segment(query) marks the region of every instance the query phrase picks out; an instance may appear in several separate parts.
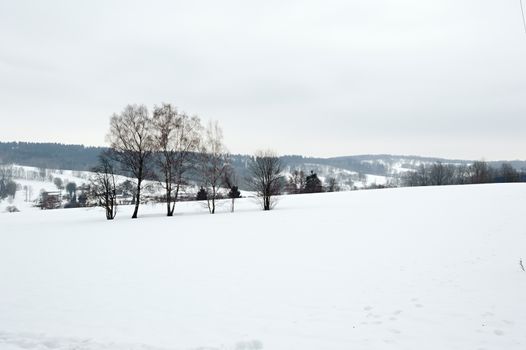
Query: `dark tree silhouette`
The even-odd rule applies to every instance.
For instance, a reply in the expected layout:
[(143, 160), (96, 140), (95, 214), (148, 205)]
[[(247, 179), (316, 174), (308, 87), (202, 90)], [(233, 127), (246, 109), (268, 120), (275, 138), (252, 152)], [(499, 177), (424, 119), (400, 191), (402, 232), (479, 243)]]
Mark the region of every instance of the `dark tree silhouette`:
[(196, 196), (196, 200), (200, 201), (205, 200), (209, 199), (208, 198), (207, 192), (205, 188), (201, 187), (199, 191), (198, 191)]
[(312, 171), (311, 170), (311, 174), (306, 177), (305, 186), (305, 193), (316, 193), (323, 192), (323, 188), (321, 180), (318, 178), (317, 174)]
[(68, 182), (66, 185), (66, 190), (68, 193), (71, 199), (73, 199), (75, 196), (76, 191), (77, 187), (76, 183), (74, 182)]

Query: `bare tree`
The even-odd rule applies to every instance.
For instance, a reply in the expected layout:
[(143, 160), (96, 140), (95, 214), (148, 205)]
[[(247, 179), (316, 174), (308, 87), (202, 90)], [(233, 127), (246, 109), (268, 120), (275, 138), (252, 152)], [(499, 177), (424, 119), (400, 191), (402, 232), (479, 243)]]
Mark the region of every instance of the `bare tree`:
[(500, 168), (498, 172), (498, 180), (502, 182), (519, 182), (520, 180), (520, 173), (515, 169), (513, 167), (510, 163), (502, 163)]
[(444, 165), (442, 162), (438, 161), (433, 163), (428, 171), (429, 175), (429, 185), (436, 186), (445, 185), (449, 185), (454, 184), (455, 166), (451, 165)]
[(455, 167), (454, 175), (454, 179), (453, 180), (454, 184), (468, 184), (470, 181), (470, 167), (465, 164), (462, 164)]
[(306, 183), (306, 177), (303, 170), (301, 169), (296, 169), (292, 171), (289, 177), (287, 186), (289, 190), (289, 192), (296, 194), (303, 193), (305, 189)]
[(155, 107), (153, 113), (153, 135), (155, 147), (158, 151), (157, 156), (157, 163), (160, 169), (161, 181), (166, 193), (167, 216), (173, 216), (176, 201), (177, 201), (180, 189), (184, 181), (183, 175), (191, 166), (190, 162), (191, 158), (198, 149), (200, 141), (200, 137), (201, 125), (198, 117), (190, 117), (184, 114), (179, 114), (174, 106), (170, 104), (163, 104), (159, 107)]
[(132, 218), (137, 218), (141, 195), (141, 190), (144, 179), (150, 175), (150, 171), (149, 162), (154, 150), (154, 145), (151, 133), (151, 120), (147, 108), (143, 105), (127, 105), (120, 114), (113, 114), (110, 121), (110, 130), (107, 136), (113, 151), (112, 153), (116, 160), (121, 163), (122, 168), (129, 172), (136, 180), (136, 191), (135, 206)]
[(229, 165), (229, 155), (223, 143), (223, 133), (217, 121), (209, 122), (206, 128), (200, 149), (198, 167), (198, 171), (202, 181), (203, 186), (207, 192), (207, 205), (210, 213), (214, 215), (216, 207), (216, 201), (220, 196), (220, 190), (223, 183), (224, 177)]
[(280, 194), (283, 186), (282, 165), (278, 156), (273, 151), (267, 150), (265, 151), (258, 151), (248, 164), (249, 177), (247, 182), (251, 188), (261, 200), (263, 210), (270, 210), (275, 206), (276, 202), (275, 196)]
[(62, 178), (56, 177), (53, 180), (53, 182), (57, 188), (58, 189), (61, 191), (64, 187)]
[(91, 185), (90, 189), (92, 196), (96, 198), (99, 205), (105, 208), (106, 218), (110, 220), (114, 219), (117, 213), (117, 200), (115, 174), (115, 170), (113, 162), (106, 154), (104, 154), (99, 157), (99, 163), (96, 167), (92, 169), (93, 174), (90, 180)]
[(338, 185), (337, 181), (335, 177), (328, 177), (326, 180), (326, 188), (327, 192), (338, 192), (340, 189)]
[(492, 174), (492, 170), (486, 161), (476, 161), (470, 166), (471, 178), (471, 183), (475, 184), (492, 182), (491, 181)]

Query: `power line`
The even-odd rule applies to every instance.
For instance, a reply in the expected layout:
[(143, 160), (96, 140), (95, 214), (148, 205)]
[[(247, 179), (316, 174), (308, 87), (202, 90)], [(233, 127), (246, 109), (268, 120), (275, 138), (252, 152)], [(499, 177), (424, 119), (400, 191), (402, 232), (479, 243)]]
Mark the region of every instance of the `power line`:
[(524, 28), (525, 34), (526, 32), (526, 21), (524, 12), (524, 8), (522, 2), (522, 0), (520, 0), (520, 3), (522, 16)]

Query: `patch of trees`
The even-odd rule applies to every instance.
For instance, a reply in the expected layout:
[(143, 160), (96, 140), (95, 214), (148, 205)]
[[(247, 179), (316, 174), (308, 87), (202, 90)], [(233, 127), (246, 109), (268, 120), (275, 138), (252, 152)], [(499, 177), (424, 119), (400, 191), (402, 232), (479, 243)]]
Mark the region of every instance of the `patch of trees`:
[(311, 170), (310, 175), (305, 175), (304, 171), (300, 169), (296, 169), (292, 170), (285, 185), (285, 191), (290, 194), (312, 193), (329, 192), (335, 192), (340, 190), (336, 178), (332, 177), (327, 177), (325, 180), (325, 186), (315, 172)]
[(292, 168), (298, 168), (303, 166), (307, 163), (324, 165), (352, 171), (378, 175), (386, 175), (389, 170), (383, 159), (391, 156), (383, 155), (378, 156), (374, 155), (358, 156), (351, 156), (327, 158), (316, 158), (293, 155), (281, 156), (281, 161), (286, 165)]
[[(164, 189), (164, 196), (154, 199), (166, 202), (166, 216), (173, 216), (176, 203), (183, 188), (192, 182), (197, 183), (200, 188), (195, 199), (205, 201), (210, 214), (216, 213), (217, 200), (227, 198), (231, 199), (231, 211), (234, 211), (235, 200), (241, 197), (237, 175), (231, 161), (231, 157), (224, 144), (222, 129), (217, 122), (210, 122), (203, 128), (199, 117), (182, 114), (171, 104), (164, 103), (159, 106), (155, 106), (151, 114), (145, 105), (128, 105), (119, 113), (113, 114), (110, 119), (110, 127), (106, 138), (110, 145), (109, 149), (99, 161), (99, 165), (93, 169), (95, 174), (92, 180), (92, 193), (97, 199), (98, 204), (106, 208), (106, 217), (112, 220), (115, 216), (119, 193), (133, 196), (134, 209), (132, 218), (137, 218), (146, 183), (156, 182)], [(272, 151), (259, 152), (253, 157), (246, 157), (244, 163), (245, 184), (250, 184), (261, 200), (263, 210), (270, 210), (275, 204), (275, 196), (281, 193), (283, 182), (280, 159)], [(116, 173), (122, 173), (133, 179), (116, 184)]]
[(402, 176), (402, 186), (434, 186), (447, 185), (470, 184), (495, 183), (519, 182), (526, 180), (526, 175), (518, 171), (510, 163), (502, 163), (500, 167), (492, 167), (487, 162), (481, 161), (476, 161), (469, 165), (458, 165), (446, 164), (439, 161), (432, 164), (422, 164), (414, 171), (410, 171)]
[(57, 143), (8, 142), (0, 142), (0, 163), (9, 164), (15, 164), (46, 168), (79, 170), (86, 171), (96, 164), (98, 155), (106, 149), (103, 147), (87, 147), (80, 145), (69, 145)]

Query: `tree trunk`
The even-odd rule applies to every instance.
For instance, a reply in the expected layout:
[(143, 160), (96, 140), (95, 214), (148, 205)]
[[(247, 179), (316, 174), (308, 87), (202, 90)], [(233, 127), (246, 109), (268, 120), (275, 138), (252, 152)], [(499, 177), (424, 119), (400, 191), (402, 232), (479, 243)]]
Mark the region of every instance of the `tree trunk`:
[(171, 209), (171, 189), (167, 189), (166, 191), (167, 209), (167, 216), (171, 216), (173, 215), (173, 211)]
[(215, 187), (213, 187), (213, 191), (211, 192), (213, 192), (212, 203), (212, 209), (211, 213), (214, 214), (215, 212), (215, 203), (216, 191)]
[(140, 201), (141, 182), (142, 181), (138, 181), (136, 197), (134, 212), (133, 211), (132, 219), (136, 219), (137, 218)]
[(171, 209), (169, 206), (168, 216), (173, 216), (175, 208), (175, 205), (178, 198), (179, 186), (179, 184), (177, 184), (174, 197), (173, 200), (173, 204), (172, 202)]

